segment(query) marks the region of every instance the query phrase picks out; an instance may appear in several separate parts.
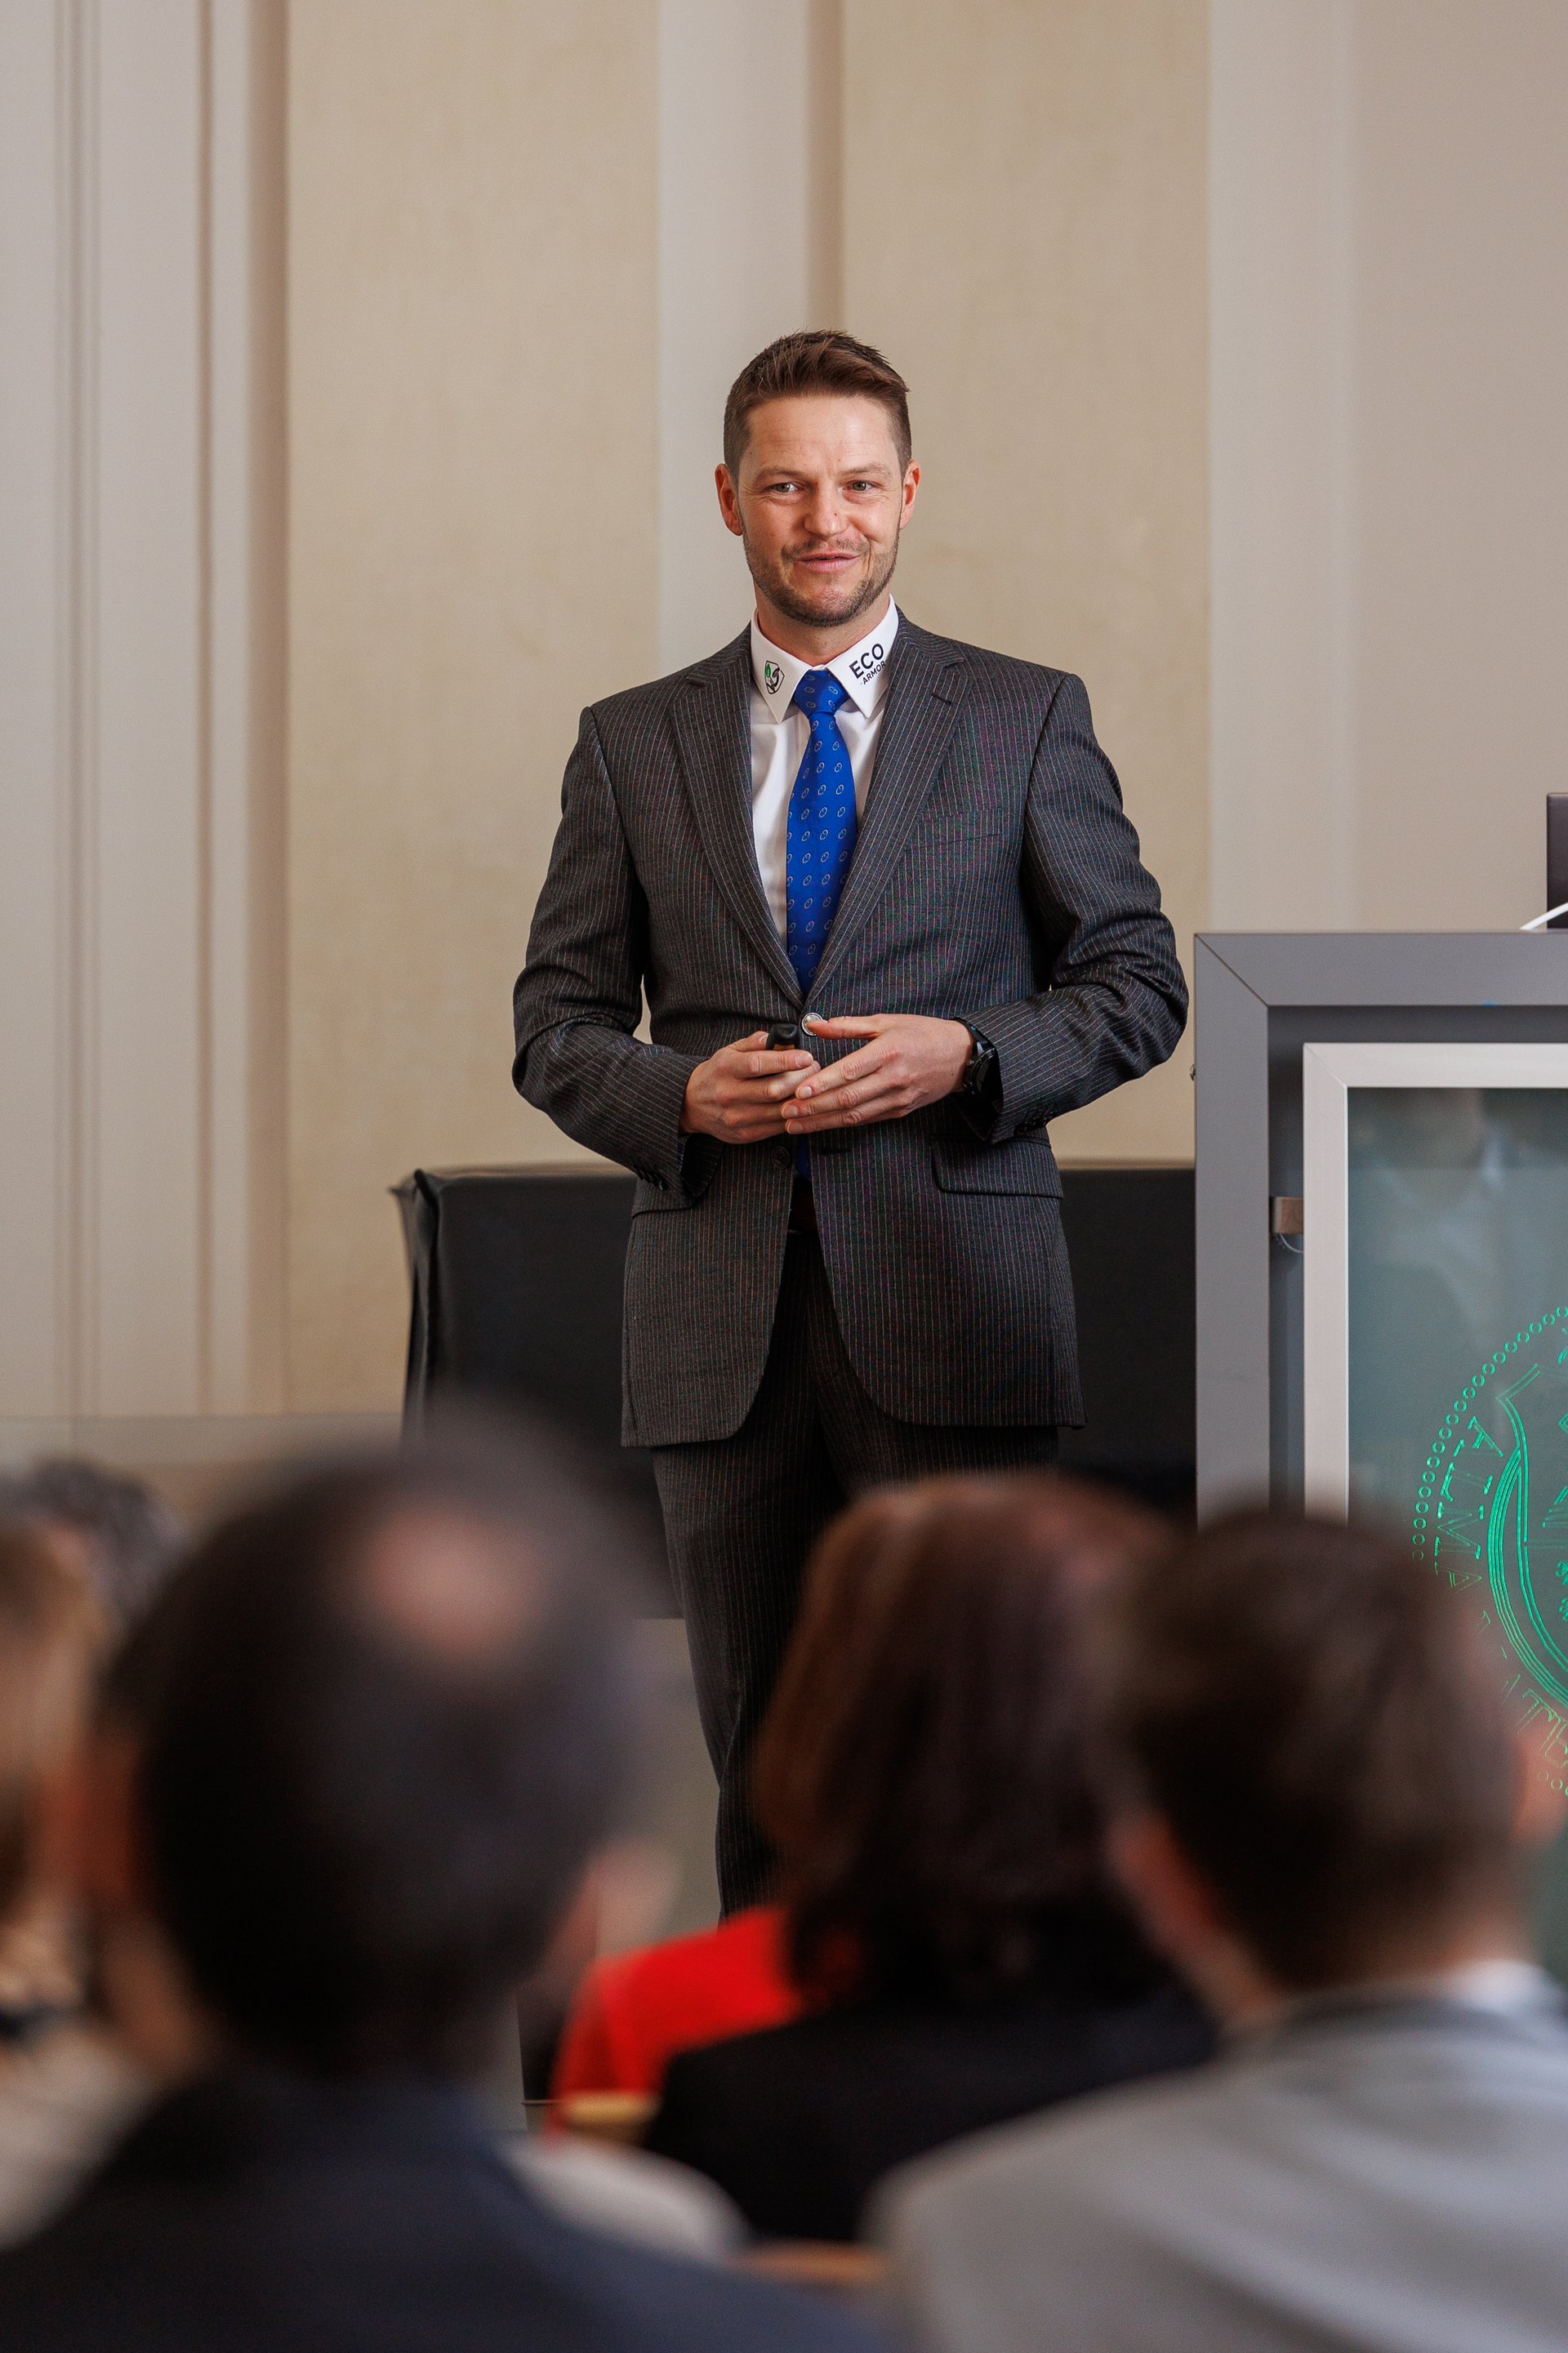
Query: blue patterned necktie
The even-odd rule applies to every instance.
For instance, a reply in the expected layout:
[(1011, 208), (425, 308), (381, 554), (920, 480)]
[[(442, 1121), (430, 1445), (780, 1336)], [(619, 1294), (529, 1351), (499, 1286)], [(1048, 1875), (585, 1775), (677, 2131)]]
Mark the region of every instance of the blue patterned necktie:
[(837, 910), (856, 843), (857, 812), (851, 760), (835, 717), (847, 692), (830, 671), (809, 670), (796, 685), (792, 702), (808, 716), (811, 736), (792, 790), (787, 820), (786, 863), (786, 948), (804, 996), (809, 991)]

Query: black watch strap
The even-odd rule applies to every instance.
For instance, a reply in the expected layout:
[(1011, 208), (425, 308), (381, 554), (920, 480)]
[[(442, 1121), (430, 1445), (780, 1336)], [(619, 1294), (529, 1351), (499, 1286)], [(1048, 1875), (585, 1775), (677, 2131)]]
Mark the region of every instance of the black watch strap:
[(967, 1097), (983, 1101), (991, 1095), (999, 1078), (999, 1058), (995, 1046), (974, 1024), (965, 1021), (963, 1025), (968, 1030), (973, 1042), (973, 1051), (962, 1081), (960, 1092)]

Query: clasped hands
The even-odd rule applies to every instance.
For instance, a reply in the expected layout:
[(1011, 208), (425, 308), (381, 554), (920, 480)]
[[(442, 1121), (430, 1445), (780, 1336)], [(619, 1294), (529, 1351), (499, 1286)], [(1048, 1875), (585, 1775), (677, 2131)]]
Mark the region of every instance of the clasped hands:
[(707, 1134), (726, 1144), (743, 1145), (783, 1134), (807, 1138), (832, 1129), (897, 1119), (955, 1092), (973, 1052), (973, 1039), (963, 1022), (907, 1013), (830, 1018), (809, 1017), (803, 1027), (823, 1038), (868, 1039), (867, 1045), (824, 1067), (802, 1049), (768, 1049), (766, 1030), (755, 1031), (697, 1065), (688, 1080), (680, 1121), (682, 1132)]

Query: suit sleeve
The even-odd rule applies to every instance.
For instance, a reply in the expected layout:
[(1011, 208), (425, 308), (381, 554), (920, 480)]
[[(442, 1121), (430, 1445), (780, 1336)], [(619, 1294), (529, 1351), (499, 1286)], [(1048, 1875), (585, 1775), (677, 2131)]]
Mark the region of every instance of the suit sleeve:
[(1137, 835), (1124, 814), (1117, 777), (1094, 735), (1087, 693), (1079, 679), (1068, 676), (1053, 696), (1033, 764), (1026, 818), (1023, 882), (1031, 917), (1049, 965), (1049, 984), (1037, 994), (967, 1015), (997, 1049), (1001, 1082), (997, 1105), (973, 1119), (990, 1141), (1029, 1133), (1168, 1060), (1185, 1026), (1187, 997), (1172, 928), (1162, 911), (1158, 886), (1141, 862)]
[(688, 1077), (699, 1060), (637, 1039), (647, 943), (647, 906), (626, 839), (593, 713), (585, 711), (563, 782), (561, 822), (531, 926), (525, 965), (514, 989), (514, 1083), (526, 1100), (549, 1114), (568, 1135), (658, 1185), (680, 1185), (685, 1156), (679, 1120)]

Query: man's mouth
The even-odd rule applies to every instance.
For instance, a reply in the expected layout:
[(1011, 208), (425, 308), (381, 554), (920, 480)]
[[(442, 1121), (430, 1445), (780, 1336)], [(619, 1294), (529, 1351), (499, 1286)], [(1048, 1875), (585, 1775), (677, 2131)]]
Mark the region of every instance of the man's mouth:
[(822, 551), (798, 556), (794, 560), (798, 567), (822, 572), (841, 571), (851, 567), (862, 561), (859, 553), (847, 551)]

